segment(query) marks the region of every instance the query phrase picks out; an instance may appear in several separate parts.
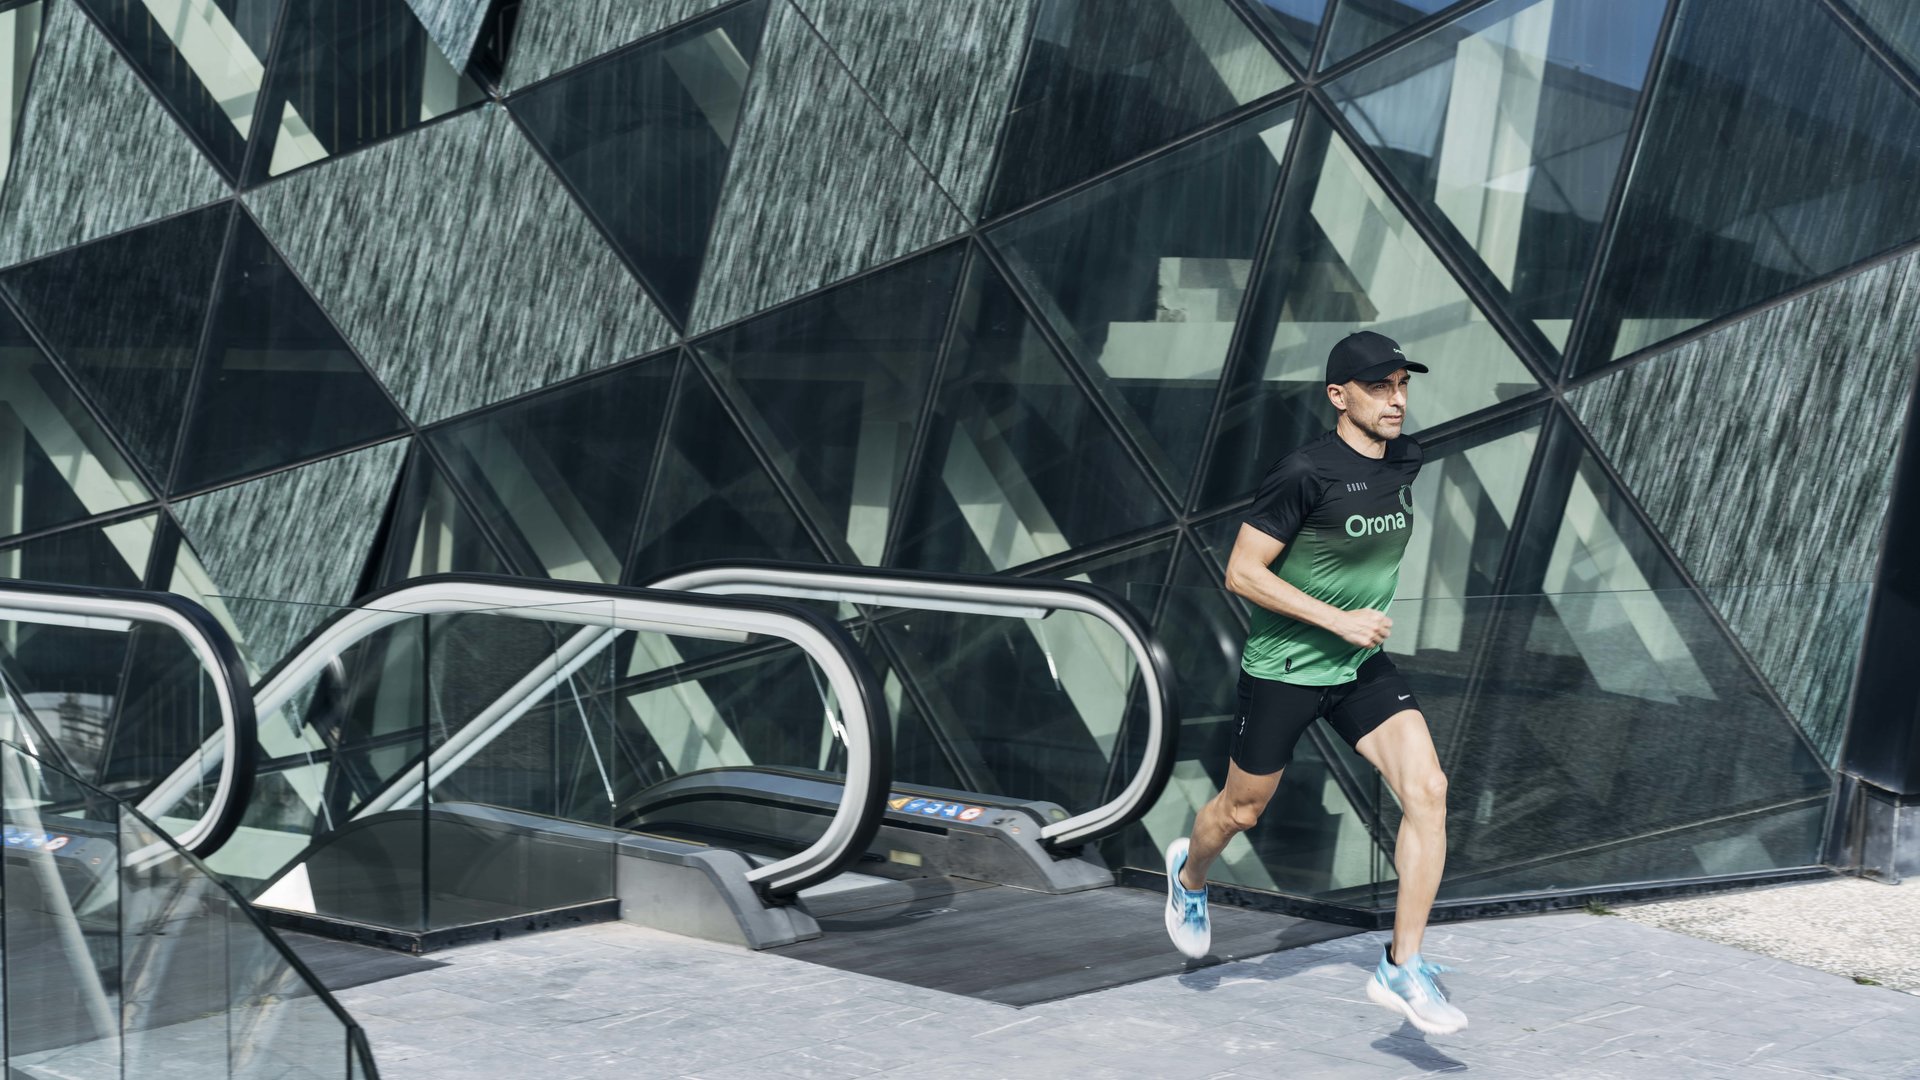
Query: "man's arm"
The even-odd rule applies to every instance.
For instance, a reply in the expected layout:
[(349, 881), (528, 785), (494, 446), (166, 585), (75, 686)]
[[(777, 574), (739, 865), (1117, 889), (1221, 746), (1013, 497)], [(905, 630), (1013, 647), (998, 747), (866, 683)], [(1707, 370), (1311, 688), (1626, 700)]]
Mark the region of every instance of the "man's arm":
[(1249, 524), (1242, 524), (1229, 557), (1225, 585), (1231, 592), (1276, 614), (1325, 629), (1358, 647), (1374, 647), (1387, 640), (1393, 622), (1383, 613), (1368, 608), (1348, 612), (1310, 596), (1272, 572), (1270, 568), (1286, 545)]

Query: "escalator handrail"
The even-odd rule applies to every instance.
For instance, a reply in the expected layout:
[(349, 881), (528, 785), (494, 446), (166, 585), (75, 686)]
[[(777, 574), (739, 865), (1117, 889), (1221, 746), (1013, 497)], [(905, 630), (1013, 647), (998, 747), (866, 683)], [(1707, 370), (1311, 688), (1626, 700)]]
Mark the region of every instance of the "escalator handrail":
[(221, 847), (239, 825), (250, 799), (258, 752), (256, 714), (243, 659), (228, 633), (204, 607), (187, 598), (164, 592), (9, 580), (0, 583), (0, 620), (104, 628), (114, 623), (141, 623), (169, 628), (186, 642), (212, 683), (220, 717), (219, 732), (202, 743), (194, 783), (180, 793), (182, 799), (216, 763), (221, 771), (212, 797), (203, 814), (172, 840), (199, 857)]
[[(739, 640), (751, 635), (783, 639), (796, 645), (818, 665), (838, 699), (847, 745), (846, 783), (839, 807), (816, 842), (794, 856), (751, 870), (747, 880), (769, 898), (783, 898), (832, 877), (861, 856), (877, 832), (884, 813), (892, 760), (890, 724), (880, 684), (860, 647), (840, 624), (804, 608), (776, 601), (723, 597), (698, 597), (633, 587), (462, 573), (417, 578), (376, 592), (337, 612), (310, 633), (256, 688), (253, 701), (259, 715), (271, 716), (352, 646), (382, 629), (416, 617), (465, 613), (521, 618), (541, 622)], [(169, 790), (186, 790), (190, 780), (177, 770)]]
[(1145, 693), (1148, 729), (1141, 761), (1120, 791), (1107, 803), (1043, 827), (1040, 839), (1052, 850), (1071, 848), (1112, 835), (1145, 815), (1159, 798), (1169, 778), (1177, 751), (1178, 728), (1173, 666), (1163, 646), (1133, 606), (1110, 591), (1089, 583), (1048, 579), (1027, 579), (757, 560), (691, 563), (649, 580), (646, 587), (711, 595), (749, 595), (836, 600), (897, 608), (958, 611), (1009, 617), (1034, 617), (1034, 612), (1073, 611), (1099, 619), (1120, 635), (1135, 658)]

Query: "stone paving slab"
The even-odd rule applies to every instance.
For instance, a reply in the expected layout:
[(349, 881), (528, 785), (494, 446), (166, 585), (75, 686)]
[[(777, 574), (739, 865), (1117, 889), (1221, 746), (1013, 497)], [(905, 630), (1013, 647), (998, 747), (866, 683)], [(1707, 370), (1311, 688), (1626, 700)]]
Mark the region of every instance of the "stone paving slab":
[(448, 966), (343, 991), (340, 1000), (368, 1030), (383, 1076), (392, 1080), (604, 1080), (657, 1077), (717, 1080), (772, 1077), (1065, 1078), (1407, 1078), (1455, 1072), (1480, 1080), (1531, 1078), (1635, 1080), (1858, 1078), (1920, 1080), (1920, 998), (1624, 919), (1565, 914), (1437, 926), (1426, 954), (1457, 969), (1444, 979), (1474, 1025), (1456, 1036), (1428, 1038), (1364, 999), (1363, 985), (1386, 935), (1364, 934), (1019, 1009), (617, 923), (468, 947), (437, 954)]

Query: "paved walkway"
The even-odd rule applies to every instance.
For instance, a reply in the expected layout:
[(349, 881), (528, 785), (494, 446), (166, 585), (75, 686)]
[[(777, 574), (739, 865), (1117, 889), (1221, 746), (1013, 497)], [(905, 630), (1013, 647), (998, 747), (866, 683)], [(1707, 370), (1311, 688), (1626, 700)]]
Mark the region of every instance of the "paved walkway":
[(1384, 935), (1366, 934), (1021, 1009), (831, 970), (796, 960), (612, 924), (447, 951), (448, 966), (347, 990), (340, 999), (367, 1028), (386, 1080), (630, 1080), (635, 1077), (760, 1078), (766, 1077), (1071, 1078), (1341, 1077), (1361, 1080), (1456, 1072), (1486, 1080), (1527, 1077), (1687, 1080), (1763, 1077), (1920, 1078), (1920, 998), (1619, 918), (1564, 914), (1442, 926), (1430, 936), (1427, 955), (1459, 969), (1445, 979), (1474, 1025), (1456, 1036), (1429, 1039), (1364, 999), (1361, 988)]

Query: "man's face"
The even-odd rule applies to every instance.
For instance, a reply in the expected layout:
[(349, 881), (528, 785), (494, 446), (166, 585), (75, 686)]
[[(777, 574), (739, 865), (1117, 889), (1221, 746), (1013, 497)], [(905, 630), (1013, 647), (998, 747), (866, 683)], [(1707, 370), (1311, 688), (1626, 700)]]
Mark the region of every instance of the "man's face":
[(1378, 440), (1390, 440), (1401, 435), (1408, 398), (1410, 374), (1404, 369), (1397, 369), (1381, 379), (1368, 382), (1351, 381), (1329, 387), (1329, 396), (1336, 408), (1344, 412), (1353, 424)]

